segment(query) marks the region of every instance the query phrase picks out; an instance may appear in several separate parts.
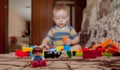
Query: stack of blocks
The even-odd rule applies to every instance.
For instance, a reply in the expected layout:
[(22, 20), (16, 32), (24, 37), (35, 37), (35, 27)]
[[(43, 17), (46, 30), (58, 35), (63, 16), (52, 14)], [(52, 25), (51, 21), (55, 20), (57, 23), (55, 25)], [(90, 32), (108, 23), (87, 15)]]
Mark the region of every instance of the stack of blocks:
[(27, 51), (25, 52), (24, 52), (20, 50), (16, 50), (15, 53), (16, 56), (19, 57), (29, 56), (29, 53), (31, 53)]
[(94, 58), (103, 56), (102, 55), (102, 51), (100, 50), (91, 50), (88, 48), (83, 48), (83, 56), (81, 56), (85, 59)]
[(68, 57), (71, 58), (72, 56), (71, 57), (70, 45), (64, 45), (64, 49), (67, 53)]

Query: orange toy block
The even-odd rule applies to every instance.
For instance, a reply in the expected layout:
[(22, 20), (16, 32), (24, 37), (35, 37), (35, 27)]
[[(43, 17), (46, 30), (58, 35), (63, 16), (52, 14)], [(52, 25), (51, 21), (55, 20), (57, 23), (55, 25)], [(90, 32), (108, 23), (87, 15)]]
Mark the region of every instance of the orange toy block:
[(101, 45), (104, 50), (106, 46), (112, 42), (112, 41), (113, 40), (109, 39), (107, 40), (103, 43), (101, 44), (103, 45)]
[(63, 36), (62, 38), (64, 43), (68, 40), (68, 37), (67, 36)]
[(97, 47), (101, 47), (100, 46), (102, 47), (100, 48), (107, 49), (107, 47), (110, 43), (113, 47), (111, 48), (115, 47), (113, 48), (119, 50), (119, 48), (114, 42), (113, 43), (111, 39), (107, 39), (104, 43), (100, 44), (96, 44), (92, 46), (94, 47), (92, 47), (94, 51)]

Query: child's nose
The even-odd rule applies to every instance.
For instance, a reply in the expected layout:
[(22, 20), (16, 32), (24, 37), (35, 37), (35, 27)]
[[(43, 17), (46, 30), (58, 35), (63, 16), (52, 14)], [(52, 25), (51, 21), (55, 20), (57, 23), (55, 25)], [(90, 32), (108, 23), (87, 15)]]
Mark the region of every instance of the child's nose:
[(60, 22), (64, 21), (62, 20), (64, 19), (60, 18)]

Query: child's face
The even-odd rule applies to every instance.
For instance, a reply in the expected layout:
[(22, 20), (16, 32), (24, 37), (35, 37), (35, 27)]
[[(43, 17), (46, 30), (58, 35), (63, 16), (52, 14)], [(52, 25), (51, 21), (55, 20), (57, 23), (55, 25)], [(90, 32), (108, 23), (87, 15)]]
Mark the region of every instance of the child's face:
[(41, 54), (41, 52), (34, 52), (34, 56), (40, 56)]
[(62, 10), (57, 10), (59, 11), (56, 11), (53, 13), (54, 17), (53, 15), (53, 20), (57, 26), (61, 28), (65, 26), (66, 26), (67, 23), (69, 19), (68, 13), (66, 11)]

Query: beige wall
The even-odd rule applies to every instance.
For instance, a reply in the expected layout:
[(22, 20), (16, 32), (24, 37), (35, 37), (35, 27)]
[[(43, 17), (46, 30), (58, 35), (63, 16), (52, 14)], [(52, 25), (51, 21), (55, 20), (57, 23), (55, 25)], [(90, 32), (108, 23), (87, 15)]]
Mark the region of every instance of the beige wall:
[(24, 19), (15, 11), (13, 9), (9, 8), (9, 13), (8, 26), (8, 34), (9, 38), (11, 36), (17, 36), (18, 37), (22, 36), (22, 33), (25, 29), (25, 24), (26, 26), (25, 22), (26, 23)]

